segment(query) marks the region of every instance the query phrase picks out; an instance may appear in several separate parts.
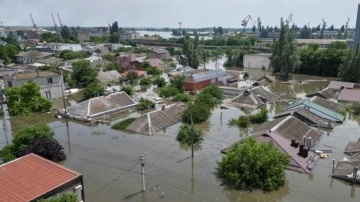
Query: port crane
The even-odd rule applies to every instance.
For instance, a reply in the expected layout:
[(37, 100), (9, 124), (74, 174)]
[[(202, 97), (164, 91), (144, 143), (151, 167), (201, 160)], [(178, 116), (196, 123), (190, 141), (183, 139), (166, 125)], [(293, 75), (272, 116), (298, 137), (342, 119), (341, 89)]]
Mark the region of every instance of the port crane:
[(242, 20), (241, 24), (243, 27), (243, 32), (245, 32), (247, 24), (248, 24), (249, 20), (253, 21), (252, 20), (252, 19), (250, 15), (248, 15), (245, 17), (246, 18)]
[(56, 32), (57, 35), (58, 33), (58, 28), (54, 17), (53, 13), (51, 13), (53, 22), (54, 23), (54, 27)]
[(58, 18), (61, 29), (63, 26), (63, 25), (60, 18), (59, 14), (57, 13)]
[(30, 13), (31, 20), (34, 28), (38, 28), (37, 27), (34, 21), (32, 14)]
[(286, 20), (286, 23), (288, 26), (291, 21), (292, 23), (292, 18), (293, 16), (291, 12), (290, 14)]

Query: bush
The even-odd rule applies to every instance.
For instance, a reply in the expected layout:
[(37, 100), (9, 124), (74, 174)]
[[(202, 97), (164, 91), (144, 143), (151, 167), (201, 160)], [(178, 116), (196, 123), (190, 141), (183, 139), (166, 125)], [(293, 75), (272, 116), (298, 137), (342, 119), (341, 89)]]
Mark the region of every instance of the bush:
[(245, 189), (252, 188), (258, 188), (263, 190), (270, 191), (277, 189), (285, 183), (285, 168), (289, 162), (289, 157), (280, 151), (271, 143), (257, 143), (254, 137), (251, 137), (241, 143), (237, 143), (229, 149), (227, 154), (223, 156), (221, 160), (217, 162), (217, 169), (220, 176), (231, 182), (232, 185)]
[(132, 122), (136, 120), (136, 118), (129, 118), (125, 119), (113, 125), (111, 128), (117, 130), (123, 130), (127, 128)]
[(166, 83), (165, 79), (159, 76), (157, 76), (153, 81), (153, 85), (156, 85), (160, 88), (166, 85)]
[(155, 107), (155, 103), (148, 99), (141, 98), (138, 105), (137, 105), (136, 109), (141, 111), (145, 110), (154, 109)]
[(192, 143), (195, 144), (200, 144), (203, 139), (202, 136), (203, 132), (200, 130), (194, 129), (194, 128), (187, 125), (182, 125), (180, 128), (180, 129), (176, 138), (176, 140), (183, 144), (191, 145)]
[(251, 123), (258, 124), (266, 122), (268, 117), (268, 110), (265, 108), (261, 108), (260, 112), (254, 115), (251, 115), (249, 118), (249, 119)]
[(95, 97), (101, 96), (103, 95), (105, 91), (104, 87), (102, 87), (98, 82), (94, 82), (85, 87), (83, 93), (84, 91), (84, 100), (85, 100)]
[(79, 200), (76, 194), (71, 194), (63, 193), (63, 194), (53, 197), (52, 197), (45, 199), (41, 199), (36, 202), (78, 202)]
[(165, 87), (160, 90), (159, 95), (161, 97), (168, 98), (174, 96), (179, 93), (178, 89), (177, 89), (170, 85), (166, 85)]
[(5, 161), (3, 162), (8, 162), (17, 158), (16, 157), (15, 155), (11, 153), (11, 146), (8, 145), (4, 147), (2, 148), (4, 149), (0, 150), (0, 158), (1, 158)]
[(190, 104), (189, 104), (185, 110), (183, 112), (182, 116), (182, 120), (184, 123), (191, 124), (193, 120), (193, 123), (200, 123), (206, 121), (211, 115), (211, 110), (207, 107), (202, 105)]
[(149, 78), (143, 77), (145, 78), (141, 78), (139, 84), (140, 85), (148, 85), (152, 83), (152, 82)]
[(177, 93), (173, 99), (173, 101), (186, 102), (190, 102), (191, 100), (190, 96), (183, 93), (178, 93), (178, 95)]
[(42, 157), (55, 162), (58, 162), (66, 159), (66, 156), (63, 149), (64, 149), (57, 140), (43, 137), (41, 137), (33, 140), (30, 144), (25, 147), (23, 147), (21, 151), (18, 154), (18, 156), (24, 156), (31, 153), (34, 153)]
[(237, 119), (230, 119), (228, 123), (229, 126), (236, 126), (242, 128), (247, 128), (249, 123), (249, 118), (246, 116), (241, 116)]
[(360, 103), (353, 103), (350, 107), (351, 110), (354, 115), (360, 115)]
[(121, 92), (122, 91), (126, 92), (129, 96), (132, 96), (134, 93), (134, 89), (130, 86), (124, 86), (121, 88)]
[(11, 148), (12, 154), (13, 154), (18, 157), (20, 156), (20, 151), (25, 147), (31, 144), (35, 139), (39, 138), (43, 138), (52, 139), (54, 135), (54, 133), (50, 127), (46, 125), (35, 125), (33, 126), (29, 126), (21, 130), (13, 135), (12, 145)]

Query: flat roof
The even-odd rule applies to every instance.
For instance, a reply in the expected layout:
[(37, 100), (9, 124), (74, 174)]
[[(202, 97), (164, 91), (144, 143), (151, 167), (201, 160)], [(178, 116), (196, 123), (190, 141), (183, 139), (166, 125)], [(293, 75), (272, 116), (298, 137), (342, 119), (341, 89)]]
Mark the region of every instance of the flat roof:
[(34, 200), (51, 191), (81, 176), (81, 174), (58, 164), (41, 157), (32, 153), (14, 160), (0, 166), (0, 201), (22, 202)]
[(16, 74), (14, 75), (14, 79), (20, 80), (25, 79), (32, 79), (38, 77), (47, 77), (58, 76), (61, 74), (51, 71), (38, 71), (40, 72), (23, 73)]

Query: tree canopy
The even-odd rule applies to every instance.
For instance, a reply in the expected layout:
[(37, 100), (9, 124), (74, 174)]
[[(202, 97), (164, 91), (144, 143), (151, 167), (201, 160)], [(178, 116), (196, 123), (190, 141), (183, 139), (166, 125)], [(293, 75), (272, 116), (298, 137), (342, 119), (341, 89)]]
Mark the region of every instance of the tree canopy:
[(343, 57), (342, 62), (339, 68), (339, 77), (340, 77), (342, 81), (353, 82), (359, 82), (360, 80), (360, 46), (359, 44), (355, 50), (348, 50), (348, 51), (345, 57)]
[(71, 75), (71, 79), (73, 83), (76, 87), (85, 87), (92, 83), (93, 83), (96, 81), (97, 71), (91, 67), (90, 62), (85, 60), (79, 60), (81, 61), (74, 62), (73, 65), (73, 72)]
[(22, 86), (18, 87), (6, 88), (5, 94), (8, 100), (9, 113), (12, 115), (24, 115), (35, 112), (42, 112), (50, 110), (52, 103), (41, 95), (39, 85), (32, 81), (22, 84)]
[(217, 162), (217, 168), (219, 175), (227, 180), (231, 184), (242, 189), (260, 189), (270, 191), (277, 189), (283, 185), (284, 185), (286, 177), (285, 172), (285, 166), (287, 166), (289, 162), (289, 157), (280, 151), (271, 143), (257, 143), (254, 137), (250, 137), (250, 138), (240, 143), (237, 143), (230, 148), (225, 156), (223, 156), (221, 160)]
[(184, 38), (183, 40), (182, 53), (179, 59), (179, 63), (184, 66), (189, 66), (193, 68), (197, 69), (199, 65), (198, 52), (199, 37), (197, 33), (195, 33), (195, 38), (193, 39), (190, 38), (190, 35), (187, 34)]
[(176, 138), (176, 140), (183, 144), (192, 145), (192, 143), (195, 144), (200, 144), (203, 139), (202, 136), (203, 132), (201, 130), (195, 129), (192, 127), (188, 125), (182, 125), (180, 128), (180, 129)]
[(297, 45), (295, 41), (293, 41), (294, 37), (294, 33), (289, 29), (288, 24), (285, 25), (283, 19), (281, 19), (280, 35), (278, 40), (274, 42), (274, 43), (272, 47), (272, 55), (270, 58), (270, 65), (273, 69), (274, 74), (275, 73), (280, 73), (280, 76), (284, 79), (286, 79), (291, 72), (300, 64), (300, 57), (299, 57)]

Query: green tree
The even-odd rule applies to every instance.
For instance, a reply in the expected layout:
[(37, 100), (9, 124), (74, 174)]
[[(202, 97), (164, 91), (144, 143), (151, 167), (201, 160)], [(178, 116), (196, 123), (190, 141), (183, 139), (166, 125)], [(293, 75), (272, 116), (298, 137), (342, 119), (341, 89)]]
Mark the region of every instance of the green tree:
[(87, 85), (84, 89), (84, 100), (85, 100), (95, 97), (101, 96), (103, 95), (105, 91), (104, 87), (103, 87), (96, 81), (94, 81), (94, 82)]
[(115, 23), (114, 21), (110, 27), (110, 35), (116, 32), (119, 32), (118, 22), (116, 20)]
[(205, 49), (200, 49), (199, 54), (200, 58), (203, 63), (204, 67), (205, 70), (206, 68), (206, 64), (211, 56), (211, 52)]
[(210, 108), (212, 108), (222, 103), (222, 101), (224, 98), (223, 92), (222, 91), (219, 87), (214, 85), (211, 85), (205, 88), (200, 92), (195, 100), (195, 104), (200, 105), (206, 106)]
[(102, 56), (102, 58), (110, 62), (114, 62), (116, 59), (115, 55), (111, 54), (106, 54)]
[(152, 82), (150, 78), (144, 77), (140, 79), (139, 84), (140, 85), (150, 85)]
[(128, 94), (130, 96), (132, 96), (134, 94), (134, 90), (133, 87), (129, 86), (123, 86), (121, 89), (121, 91), (127, 92), (125, 93)]
[(171, 85), (167, 85), (161, 89), (159, 93), (160, 98), (161, 97), (168, 98), (174, 96), (179, 93), (179, 90)]
[(40, 89), (39, 85), (32, 81), (22, 84), (22, 86), (18, 87), (7, 88), (5, 92), (5, 96), (7, 97), (8, 101), (9, 113), (12, 115), (25, 115), (34, 112), (42, 112), (50, 110), (52, 105), (51, 101), (50, 101), (45, 98), (41, 96)]
[(190, 96), (186, 94), (182, 93), (179, 93), (175, 95), (173, 99), (173, 101), (186, 102), (190, 102), (191, 100)]
[(109, 42), (114, 43), (119, 43), (120, 39), (120, 34), (117, 32), (112, 33), (109, 37)]
[(289, 30), (288, 25), (284, 25), (283, 19), (281, 19), (281, 23), (279, 40), (274, 42), (274, 43), (272, 47), (272, 55), (270, 59), (270, 65), (273, 69), (274, 73), (278, 73), (279, 72), (281, 77), (284, 79), (288, 78), (289, 73), (293, 71), (300, 63), (300, 58), (298, 52), (297, 45), (295, 41), (293, 41), (291, 32)]
[(79, 58), (82, 59), (80, 58), (85, 58), (85, 53), (80, 51), (74, 52), (76, 51), (70, 50), (63, 50), (62, 52), (61, 50), (59, 57), (65, 60), (71, 60)]
[(148, 99), (141, 98), (138, 105), (137, 105), (136, 109), (140, 111), (146, 110), (155, 109), (155, 103), (152, 101)]
[(271, 143), (257, 143), (254, 137), (251, 137), (241, 143), (234, 144), (229, 150), (227, 154), (223, 156), (221, 160), (217, 162), (217, 168), (219, 175), (239, 187), (246, 189), (251, 188), (269, 191), (275, 190), (284, 185), (286, 177), (285, 168), (289, 162), (289, 157), (280, 151)]
[(192, 103), (190, 103), (183, 112), (182, 117), (182, 122), (189, 124), (196, 123), (200, 123), (205, 121), (208, 120), (211, 115), (211, 111), (209, 107), (203, 105), (199, 105)]
[(182, 53), (179, 59), (180, 60), (180, 64), (184, 66), (189, 66), (193, 68), (197, 69), (199, 65), (198, 52), (199, 37), (197, 33), (195, 31), (195, 38), (193, 39), (192, 40), (188, 34), (184, 37), (183, 41), (182, 52)]
[(178, 75), (174, 76), (174, 77), (170, 79), (170, 85), (175, 88), (181, 93), (183, 93), (185, 90), (185, 81), (184, 77), (180, 76), (181, 75)]
[(16, 34), (15, 33), (11, 31), (12, 32), (9, 32), (5, 40), (7, 43), (8, 44), (10, 44), (18, 46), (19, 44), (17, 40)]
[(202, 137), (203, 133), (201, 130), (194, 129), (194, 128), (188, 125), (184, 125), (180, 126), (180, 129), (176, 138), (177, 141), (183, 144), (191, 145), (194, 144), (200, 144), (203, 139)]
[(359, 82), (360, 80), (360, 44), (358, 44), (357, 48), (354, 50), (349, 50), (346, 56), (342, 59), (342, 63), (339, 68), (339, 77), (340, 77), (342, 81), (353, 82)]
[(75, 62), (73, 64), (73, 72), (71, 75), (71, 79), (77, 87), (85, 87), (92, 83), (94, 83), (96, 80), (97, 73), (95, 69), (92, 68), (89, 61), (83, 60), (79, 60), (81, 61)]
[(66, 26), (66, 25), (62, 27), (60, 31), (60, 33), (61, 37), (65, 40), (70, 40), (71, 38), (71, 33), (69, 28)]
[(156, 85), (160, 88), (166, 85), (166, 82), (164, 78), (159, 76), (157, 76), (153, 81), (153, 85)]
[(38, 138), (45, 138), (52, 139), (54, 135), (54, 133), (50, 127), (44, 124), (42, 125), (36, 125), (28, 126), (24, 128), (18, 132), (14, 133), (12, 142), (11, 146), (11, 150), (13, 154), (19, 157), (21, 150), (28, 146), (33, 141)]
[(20, 50), (19, 47), (13, 44), (8, 44), (6, 45), (5, 46), (5, 50), (8, 57), (12, 60), (14, 59), (15, 55), (19, 53)]

